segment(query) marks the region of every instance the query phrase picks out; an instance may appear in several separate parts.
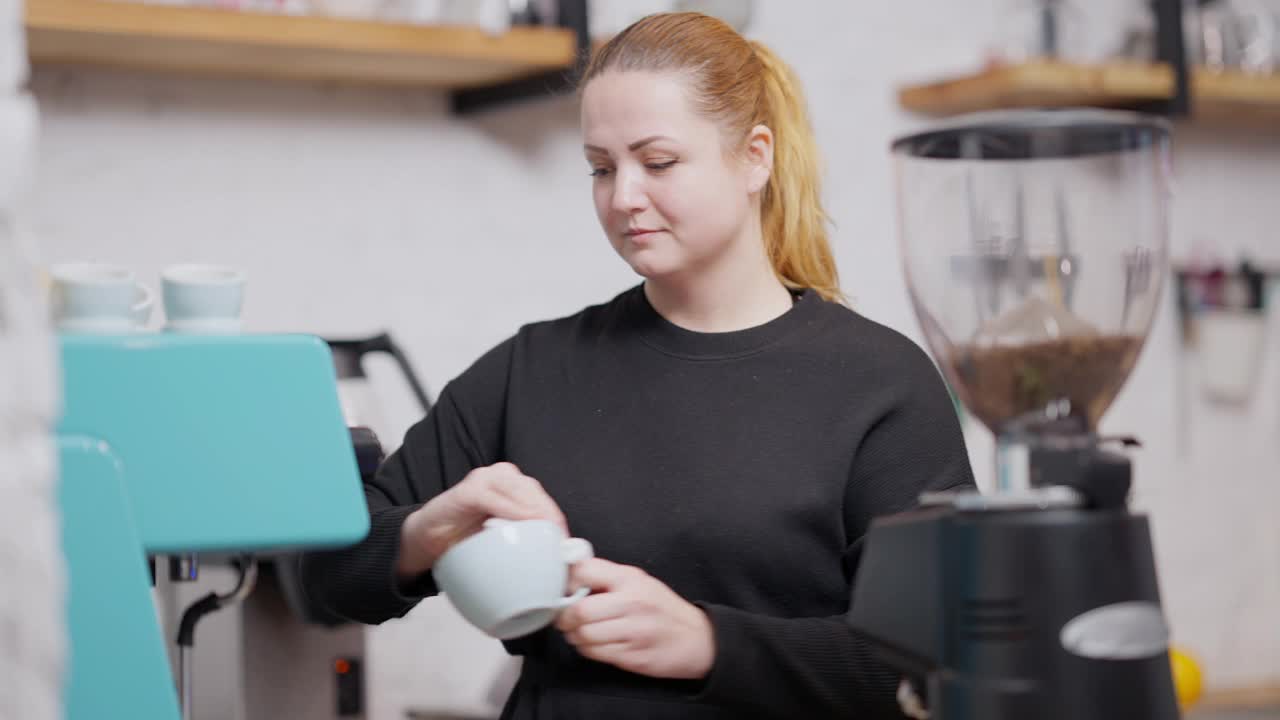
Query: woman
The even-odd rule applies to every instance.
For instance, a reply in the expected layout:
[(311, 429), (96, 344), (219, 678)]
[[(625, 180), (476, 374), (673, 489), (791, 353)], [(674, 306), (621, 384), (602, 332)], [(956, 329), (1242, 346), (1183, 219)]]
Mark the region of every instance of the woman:
[(618, 35), (596, 54), (583, 77), (582, 123), (596, 212), (615, 251), (644, 279), (641, 285), (568, 318), (526, 326), (446, 386), (430, 416), (414, 426), (366, 490), (372, 518), (370, 537), (352, 549), (310, 557), (306, 571), (311, 593), (342, 615), (373, 624), (402, 615), (435, 589), (429, 571), (442, 552), (491, 517), (552, 519), (594, 544), (598, 558), (575, 565), (572, 580), (594, 592), (558, 618), (556, 626), (507, 644), (526, 661), (503, 718), (530, 718), (858, 718), (895, 713), (896, 678), (844, 624), (859, 543), (873, 517), (910, 508), (920, 492), (972, 484), (961, 431), (941, 379), (927, 356), (908, 339), (843, 307), (819, 199), (817, 154), (798, 87), (787, 69), (769, 51), (708, 16), (681, 13), (647, 17)]

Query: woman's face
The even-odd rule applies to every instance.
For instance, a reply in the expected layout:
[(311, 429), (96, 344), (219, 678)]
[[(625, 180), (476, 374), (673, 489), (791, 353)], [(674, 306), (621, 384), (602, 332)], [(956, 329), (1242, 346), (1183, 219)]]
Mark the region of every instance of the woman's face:
[(721, 126), (697, 113), (689, 104), (683, 79), (678, 74), (608, 71), (591, 80), (583, 92), (582, 115), (585, 155), (592, 171), (593, 197), (599, 220), (614, 249), (641, 277), (656, 278), (700, 270), (739, 248), (754, 209), (753, 196), (768, 178), (741, 153), (728, 152)]

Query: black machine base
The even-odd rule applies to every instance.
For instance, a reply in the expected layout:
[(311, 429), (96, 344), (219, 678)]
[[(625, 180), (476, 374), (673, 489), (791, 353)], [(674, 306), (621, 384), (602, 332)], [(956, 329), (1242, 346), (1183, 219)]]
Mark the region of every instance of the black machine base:
[(867, 537), (848, 621), (882, 649), (884, 657), (923, 691), (931, 720), (994, 720), (1035, 718), (1039, 720), (1174, 720), (1179, 717), (1167, 651), (1168, 632), (1163, 617), (1147, 520), (1122, 508), (1046, 507), (966, 509), (962, 503), (929, 507), (876, 521)]

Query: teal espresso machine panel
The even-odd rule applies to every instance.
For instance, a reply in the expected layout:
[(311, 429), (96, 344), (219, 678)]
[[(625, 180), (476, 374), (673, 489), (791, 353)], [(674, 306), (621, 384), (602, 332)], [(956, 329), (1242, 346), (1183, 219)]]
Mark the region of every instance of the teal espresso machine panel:
[(99, 440), (118, 459), (138, 536), (147, 554), (258, 552), (353, 544), (368, 534), (368, 517), (349, 432), (341, 413), (330, 349), (321, 339), (306, 335), (249, 335), (209, 336), (157, 334), (126, 336), (63, 336), (64, 408), (59, 435)]
[(118, 336), (67, 335), (61, 338), (64, 409), (58, 432), (63, 543), (68, 573), (69, 675), (65, 690), (66, 720), (178, 720), (179, 707), (146, 571), (147, 555), (266, 553), (354, 544), (366, 536), (369, 524), (352, 438), (341, 413), (330, 346), (318, 338), (302, 335), (192, 336), (163, 334)]

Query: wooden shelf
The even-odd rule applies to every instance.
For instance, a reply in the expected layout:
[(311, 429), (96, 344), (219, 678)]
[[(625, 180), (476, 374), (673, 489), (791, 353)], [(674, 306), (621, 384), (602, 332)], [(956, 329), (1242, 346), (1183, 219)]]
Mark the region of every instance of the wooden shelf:
[(1218, 124), (1248, 124), (1280, 131), (1280, 74), (1269, 75), (1219, 74), (1200, 71), (1193, 76), (1193, 116), (1207, 122)]
[(554, 28), (515, 28), (497, 37), (477, 28), (402, 24), (306, 16), (293, 16), (101, 0), (27, 0), (26, 9), (27, 40), (32, 64), (70, 63), (160, 71), (286, 79), (329, 80), (367, 84), (461, 89), (480, 87), (570, 68), (575, 56), (575, 36), (570, 30)]
[[(1036, 62), (990, 69), (972, 75), (900, 89), (899, 100), (903, 108), (930, 115), (943, 116), (975, 111), (1006, 108), (1088, 106), (1115, 107), (1168, 99), (1175, 92), (1172, 69), (1164, 65), (1125, 63), (1089, 66), (1050, 62)], [(1194, 120), (1218, 124), (1248, 124), (1280, 129), (1280, 75), (1254, 76), (1235, 73), (1216, 73), (1199, 69), (1192, 76), (1192, 114)]]
[(1199, 706), (1207, 710), (1255, 710), (1280, 708), (1280, 683), (1266, 685), (1205, 692)]

